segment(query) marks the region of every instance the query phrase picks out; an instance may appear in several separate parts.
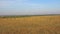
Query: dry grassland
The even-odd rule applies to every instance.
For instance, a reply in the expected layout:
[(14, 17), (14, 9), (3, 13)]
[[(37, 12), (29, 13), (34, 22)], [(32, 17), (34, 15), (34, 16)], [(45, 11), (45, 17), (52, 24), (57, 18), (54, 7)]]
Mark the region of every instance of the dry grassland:
[(60, 34), (60, 16), (33, 16), (31, 17), (27, 17), (15, 18), (0, 18), (0, 34)]

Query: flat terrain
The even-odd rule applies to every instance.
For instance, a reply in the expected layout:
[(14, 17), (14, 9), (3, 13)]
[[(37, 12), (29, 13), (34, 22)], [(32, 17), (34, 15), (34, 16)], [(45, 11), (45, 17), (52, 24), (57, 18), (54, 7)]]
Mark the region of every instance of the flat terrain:
[(60, 16), (32, 16), (30, 17), (22, 17), (16, 18), (18, 17), (14, 18), (0, 18), (0, 34), (60, 34)]

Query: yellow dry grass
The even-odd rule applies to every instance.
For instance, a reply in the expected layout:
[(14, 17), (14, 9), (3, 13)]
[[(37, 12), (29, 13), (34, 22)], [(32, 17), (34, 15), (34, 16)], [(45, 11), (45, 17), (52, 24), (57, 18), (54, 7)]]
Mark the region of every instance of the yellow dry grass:
[(60, 34), (60, 16), (33, 16), (31, 17), (27, 17), (15, 18), (0, 18), (0, 34)]

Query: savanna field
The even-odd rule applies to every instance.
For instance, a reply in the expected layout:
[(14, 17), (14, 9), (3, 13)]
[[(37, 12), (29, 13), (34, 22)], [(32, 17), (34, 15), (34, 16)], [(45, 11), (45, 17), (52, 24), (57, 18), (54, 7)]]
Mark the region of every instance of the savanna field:
[(20, 17), (16, 18), (18, 17), (14, 18), (0, 18), (0, 34), (60, 34), (60, 16), (32, 16), (30, 17)]

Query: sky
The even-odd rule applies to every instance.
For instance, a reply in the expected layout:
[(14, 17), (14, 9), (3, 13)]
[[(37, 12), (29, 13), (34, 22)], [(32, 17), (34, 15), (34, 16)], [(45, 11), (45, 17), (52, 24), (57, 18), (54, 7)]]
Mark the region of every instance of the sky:
[(60, 14), (60, 0), (0, 0), (0, 15), (35, 15), (48, 14)]

